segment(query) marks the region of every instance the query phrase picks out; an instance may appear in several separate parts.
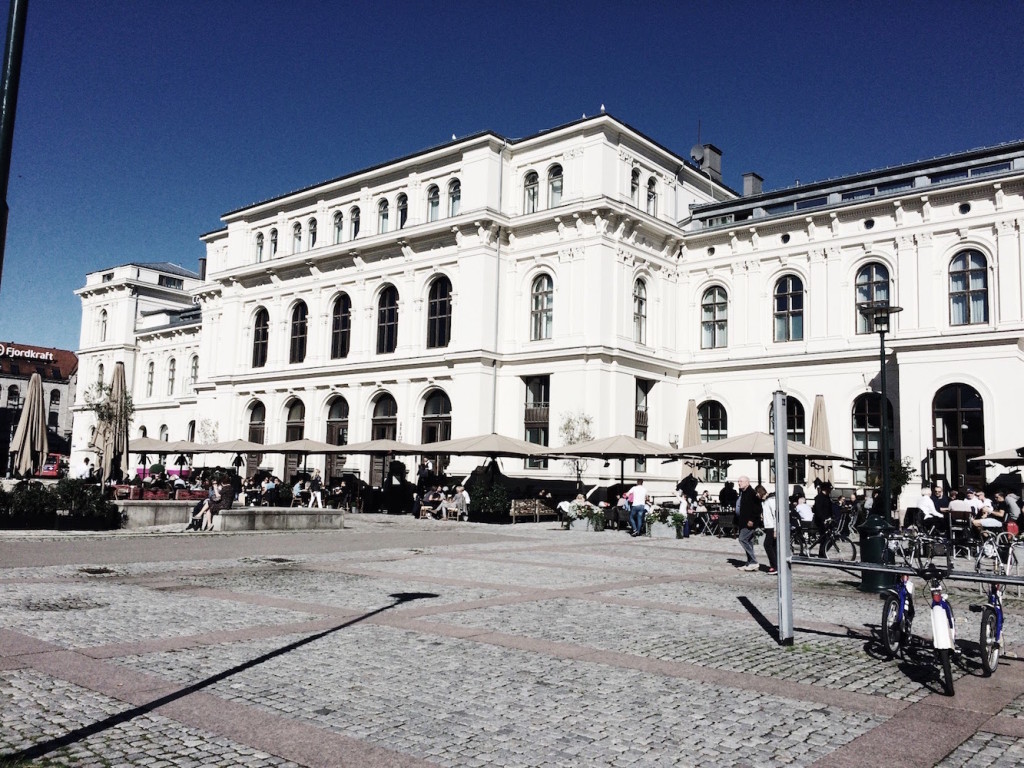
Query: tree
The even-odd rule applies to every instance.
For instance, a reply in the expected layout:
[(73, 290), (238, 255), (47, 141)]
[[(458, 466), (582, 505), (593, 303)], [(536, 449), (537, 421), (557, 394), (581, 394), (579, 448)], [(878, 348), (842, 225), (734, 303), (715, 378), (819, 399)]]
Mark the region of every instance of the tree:
[[(587, 414), (581, 411), (562, 413), (559, 429), (559, 435), (564, 446), (571, 446), (594, 439), (591, 430), (593, 418)], [(582, 475), (589, 463), (587, 459), (579, 458), (568, 459), (564, 462), (569, 470), (575, 473), (577, 481), (577, 491), (582, 487)]]

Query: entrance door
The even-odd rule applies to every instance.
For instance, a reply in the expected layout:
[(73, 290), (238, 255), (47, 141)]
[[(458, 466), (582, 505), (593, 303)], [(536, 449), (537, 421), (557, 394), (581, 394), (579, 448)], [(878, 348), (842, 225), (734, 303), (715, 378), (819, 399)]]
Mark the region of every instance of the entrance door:
[(970, 461), (984, 453), (984, 417), (983, 402), (979, 393), (972, 386), (957, 383), (942, 387), (933, 398), (933, 448), (929, 456), (931, 482), (945, 481), (950, 488), (958, 489), (962, 492), (965, 487), (982, 487), (985, 481), (983, 462)]

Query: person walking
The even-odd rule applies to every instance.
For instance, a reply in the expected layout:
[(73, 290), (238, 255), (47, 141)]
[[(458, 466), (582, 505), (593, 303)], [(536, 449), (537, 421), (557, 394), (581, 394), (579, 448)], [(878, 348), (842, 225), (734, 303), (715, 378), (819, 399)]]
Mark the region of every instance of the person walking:
[(762, 504), (763, 527), (765, 531), (764, 549), (769, 561), (769, 574), (777, 574), (777, 558), (776, 523), (777, 515), (775, 493), (768, 493), (764, 486), (759, 485), (754, 489)]
[(631, 499), (630, 516), (630, 526), (632, 530), (631, 536), (635, 537), (640, 536), (644, 533), (644, 525), (647, 508), (647, 492), (643, 484), (643, 478), (637, 480), (636, 485), (628, 492), (627, 497)]
[(310, 495), (310, 500), (308, 506), (310, 508), (314, 507), (323, 508), (322, 495), (322, 481), (319, 469), (315, 469), (309, 485)]
[(760, 524), (761, 518), (761, 502), (754, 490), (750, 485), (749, 477), (743, 475), (737, 480), (738, 496), (735, 504), (736, 518), (736, 525), (739, 531), (738, 540), (746, 556), (746, 563), (741, 570), (752, 571), (760, 570), (754, 549), (754, 540), (757, 528)]

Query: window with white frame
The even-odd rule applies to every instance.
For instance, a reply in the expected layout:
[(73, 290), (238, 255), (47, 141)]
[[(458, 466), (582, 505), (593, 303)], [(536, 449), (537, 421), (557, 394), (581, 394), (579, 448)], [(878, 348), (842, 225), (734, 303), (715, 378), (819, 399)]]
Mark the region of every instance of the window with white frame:
[(357, 207), (353, 207), (350, 212), (350, 240), (353, 240), (357, 238), (360, 230), (360, 209)]
[(270, 231), (270, 257), (276, 256), (278, 249), (278, 232), (276, 228)]
[(388, 232), (389, 224), (389, 203), (386, 199), (382, 199), (378, 205), (378, 233), (383, 234)]
[(146, 397), (152, 397), (154, 389), (155, 367), (154, 362), (150, 361), (147, 366), (146, 383)]
[(563, 188), (563, 175), (562, 166), (556, 164), (549, 169), (548, 178), (548, 207), (553, 208), (561, 205)]
[(553, 281), (550, 275), (545, 273), (537, 276), (533, 281), (531, 289), (531, 340), (543, 340), (552, 338), (553, 316)]
[(856, 301), (855, 305), (857, 334), (864, 334), (875, 333), (875, 327), (873, 317), (865, 315), (862, 309), (866, 307), (889, 304), (889, 274), (887, 269), (884, 265), (877, 263), (869, 263), (859, 269), (856, 276)]
[(524, 179), (524, 195), (523, 210), (524, 214), (534, 213), (538, 210), (539, 196), (539, 177), (537, 173), (532, 171), (527, 173)]
[(406, 226), (408, 219), (408, 197), (404, 194), (400, 194), (397, 199), (396, 205), (398, 217), (398, 228), (401, 229)]
[(333, 220), (334, 244), (338, 244), (342, 242), (343, 237), (344, 219), (343, 214), (339, 211), (334, 213)]
[(292, 311), (290, 332), (289, 363), (301, 363), (305, 361), (307, 342), (308, 308), (304, 302), (300, 301), (294, 307)]
[(317, 222), (315, 218), (311, 218), (308, 222), (307, 227), (308, 249), (312, 249), (315, 248), (317, 240)]
[(427, 191), (427, 222), (436, 222), (439, 218), (439, 207), (440, 199), (439, 188), (435, 185), (431, 185)]
[(256, 237), (256, 258), (257, 262), (262, 262), (264, 255), (264, 235), (260, 232)]
[(394, 286), (388, 285), (381, 292), (378, 303), (377, 344), (377, 354), (383, 354), (393, 353), (397, 346), (398, 318), (398, 291)]
[(803, 314), (804, 296), (802, 280), (794, 275), (785, 275), (776, 282), (774, 293), (774, 341), (779, 342), (799, 341), (803, 339)]
[(301, 251), (302, 237), (302, 227), (301, 223), (296, 222), (293, 226), (292, 230), (293, 234), (292, 245), (292, 253), (297, 253)]
[(171, 397), (174, 393), (176, 374), (176, 362), (175, 358), (171, 358), (168, 363), (167, 372), (167, 395)]
[(448, 214), (450, 218), (456, 216), (460, 213), (461, 207), (461, 183), (458, 179), (454, 179), (449, 183), (448, 190)]
[(950, 263), (949, 272), (949, 316), (951, 325), (964, 325), (988, 323), (988, 313), (987, 258), (977, 250), (967, 250), (957, 254)]
[(634, 207), (639, 207), (640, 172), (639, 169), (634, 168), (631, 172), (630, 179), (630, 201)]
[(269, 314), (267, 310), (261, 307), (257, 311), (254, 317), (253, 333), (252, 368), (260, 368), (266, 365), (268, 356), (269, 338)]
[(199, 370), (199, 359), (197, 355), (192, 356), (190, 366), (190, 382), (193, 392), (198, 382)]
[(350, 297), (346, 293), (342, 293), (336, 299), (333, 305), (332, 314), (331, 359), (341, 359), (347, 357), (350, 349), (351, 325), (351, 312), (352, 306)]
[(718, 285), (706, 290), (703, 295), (701, 305), (701, 345), (703, 349), (721, 348), (727, 346), (727, 325), (728, 319), (727, 315), (728, 303), (726, 290)]
[(647, 187), (646, 208), (646, 212), (650, 215), (654, 216), (657, 215), (658, 196), (656, 179), (652, 177), (649, 179)]
[(647, 293), (646, 284), (643, 279), (638, 279), (634, 282), (633, 293), (633, 332), (634, 342), (641, 344), (646, 344), (647, 310)]
[(108, 314), (105, 309), (100, 311), (100, 342), (105, 342), (107, 338), (108, 320)]

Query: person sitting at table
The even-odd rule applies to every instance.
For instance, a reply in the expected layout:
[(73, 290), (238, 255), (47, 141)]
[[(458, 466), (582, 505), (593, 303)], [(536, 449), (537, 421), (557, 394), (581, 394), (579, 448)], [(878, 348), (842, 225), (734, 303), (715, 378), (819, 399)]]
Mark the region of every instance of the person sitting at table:
[(1005, 513), (1003, 510), (994, 508), (990, 501), (986, 500), (978, 516), (973, 519), (972, 523), (978, 536), (984, 538), (988, 535), (993, 535), (998, 533), (1004, 528), (1005, 522)]
[(435, 518), (439, 518), (441, 506), (444, 501), (444, 497), (439, 487), (434, 485), (422, 501), (419, 515), (421, 519)]
[(804, 496), (800, 496), (797, 500), (796, 507), (796, 512), (799, 517), (802, 527), (811, 527), (814, 519), (813, 509)]

